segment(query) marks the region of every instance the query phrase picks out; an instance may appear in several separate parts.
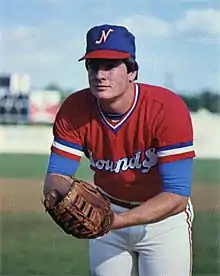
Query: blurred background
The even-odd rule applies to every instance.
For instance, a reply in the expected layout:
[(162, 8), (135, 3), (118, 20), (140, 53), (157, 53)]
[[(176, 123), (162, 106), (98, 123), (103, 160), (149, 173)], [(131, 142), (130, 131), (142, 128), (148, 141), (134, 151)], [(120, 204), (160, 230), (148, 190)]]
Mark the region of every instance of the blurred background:
[[(14, 276), (41, 275), (50, 276), (71, 275), (88, 276), (88, 254), (86, 241), (79, 241), (66, 236), (49, 218), (44, 212), (41, 202), (42, 181), (45, 173), (52, 140), (52, 125), (57, 112), (64, 99), (70, 94), (87, 86), (87, 77), (84, 64), (77, 61), (85, 52), (85, 36), (88, 29), (95, 25), (107, 23), (124, 25), (135, 34), (137, 46), (137, 60), (140, 67), (139, 82), (167, 87), (180, 95), (187, 105), (191, 113), (195, 137), (195, 148), (197, 156), (195, 161), (192, 199), (195, 211), (195, 218), (193, 230), (194, 258), (193, 276), (220, 276), (220, 215), (220, 152), (219, 148), (220, 134), (220, 6), (219, 1), (209, 1), (143, 0), (133, 2), (110, 0), (86, 0), (82, 1), (62, 0), (2, 0), (0, 4), (0, 194), (1, 198), (0, 213), (0, 241), (1, 245), (0, 260), (0, 275)], [(92, 182), (93, 175), (88, 166), (88, 162), (84, 157), (76, 176)]]

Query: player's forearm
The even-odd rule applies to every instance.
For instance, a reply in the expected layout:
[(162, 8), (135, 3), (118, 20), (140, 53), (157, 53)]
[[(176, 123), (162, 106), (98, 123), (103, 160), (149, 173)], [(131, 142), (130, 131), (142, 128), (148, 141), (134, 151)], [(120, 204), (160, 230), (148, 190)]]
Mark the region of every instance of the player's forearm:
[(160, 221), (168, 217), (176, 214), (182, 212), (185, 208), (188, 201), (188, 197), (185, 197), (169, 193), (162, 193), (147, 201), (141, 205), (135, 208), (121, 214), (115, 216), (115, 220), (112, 227), (113, 229), (117, 229), (126, 227), (134, 225), (148, 224)]
[(72, 183), (72, 181), (70, 177), (56, 174), (50, 173), (46, 175), (44, 183), (43, 192), (44, 194), (48, 192), (49, 192), (54, 189), (57, 190), (63, 195), (67, 194), (67, 193), (69, 190)]

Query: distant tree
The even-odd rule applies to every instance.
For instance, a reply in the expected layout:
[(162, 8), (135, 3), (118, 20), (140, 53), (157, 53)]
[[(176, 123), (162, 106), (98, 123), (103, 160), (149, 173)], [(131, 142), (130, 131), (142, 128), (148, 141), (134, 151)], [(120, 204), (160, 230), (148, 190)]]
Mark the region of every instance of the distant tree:
[(181, 97), (186, 104), (190, 111), (193, 112), (197, 112), (200, 108), (200, 102), (198, 97), (196, 96), (188, 96), (182, 95)]
[(213, 91), (211, 91), (205, 90), (207, 91), (203, 91), (200, 97), (200, 103), (201, 107), (208, 110), (213, 113), (220, 113), (220, 95), (212, 92)]
[(61, 93), (61, 102), (62, 102), (69, 96), (67, 94)]
[(47, 90), (56, 90), (62, 92), (62, 90), (60, 86), (56, 83), (54, 82), (52, 82), (48, 84), (45, 86), (46, 91)]
[(205, 91), (201, 91), (201, 93), (196, 95), (186, 95), (184, 94), (180, 95), (188, 107), (191, 112), (196, 112), (200, 110), (198, 109), (205, 109), (210, 112), (213, 113), (220, 113), (220, 94), (217, 93), (213, 91), (207, 90), (203, 90)]

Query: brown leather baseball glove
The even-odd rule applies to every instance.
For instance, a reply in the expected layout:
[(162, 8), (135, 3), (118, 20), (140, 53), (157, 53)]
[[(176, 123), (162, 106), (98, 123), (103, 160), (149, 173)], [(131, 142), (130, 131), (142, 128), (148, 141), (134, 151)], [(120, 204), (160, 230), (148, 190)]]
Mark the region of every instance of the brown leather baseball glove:
[(43, 203), (46, 210), (55, 222), (68, 234), (80, 239), (90, 239), (102, 236), (108, 232), (112, 223), (113, 217), (113, 213), (110, 207), (110, 201), (104, 196), (100, 193), (96, 187), (89, 184), (81, 180), (73, 179), (73, 183), (67, 195), (63, 197), (56, 189), (45, 195)]

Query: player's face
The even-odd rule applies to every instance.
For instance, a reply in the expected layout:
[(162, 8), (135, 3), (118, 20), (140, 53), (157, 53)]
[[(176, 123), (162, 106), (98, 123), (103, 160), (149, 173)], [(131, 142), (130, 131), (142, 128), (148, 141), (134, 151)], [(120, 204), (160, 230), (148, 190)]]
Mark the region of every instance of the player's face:
[(130, 74), (128, 74), (126, 66), (122, 60), (118, 60), (96, 59), (91, 59), (86, 61), (86, 65), (88, 72), (89, 83), (92, 94), (101, 100), (111, 100), (115, 98), (119, 97), (126, 91), (129, 84), (129, 81), (131, 77)]

